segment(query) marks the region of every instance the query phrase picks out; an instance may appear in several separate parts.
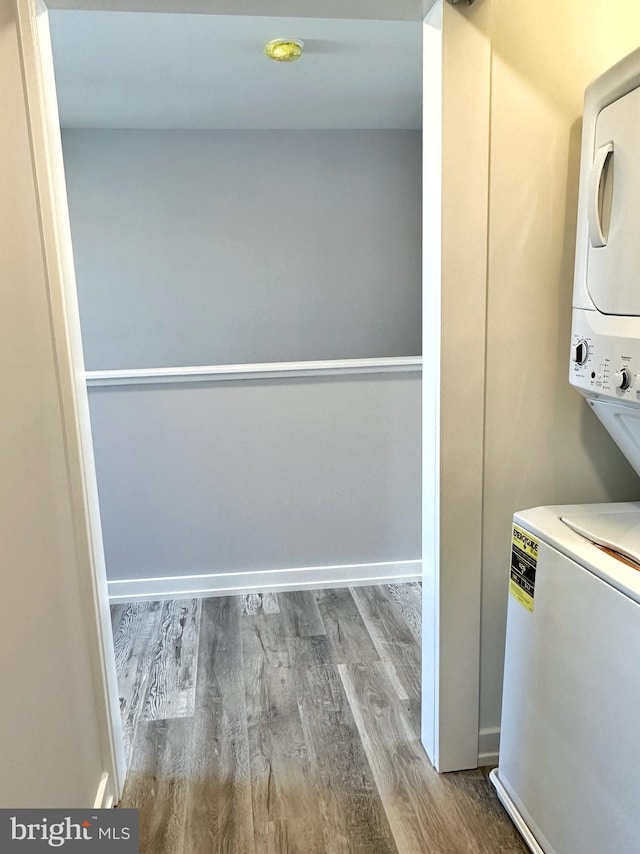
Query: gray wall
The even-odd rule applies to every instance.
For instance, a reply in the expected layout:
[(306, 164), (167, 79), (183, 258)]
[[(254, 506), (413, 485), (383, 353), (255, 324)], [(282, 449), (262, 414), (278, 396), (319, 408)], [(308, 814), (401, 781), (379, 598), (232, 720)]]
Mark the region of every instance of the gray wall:
[(136, 131), (65, 130), (63, 141), (85, 355), (88, 370), (411, 355), (420, 354), (421, 134), (416, 131)]
[[(201, 132), (72, 130), (64, 132), (64, 149), (85, 356), (88, 370), (409, 355), (420, 353), (420, 134), (412, 131)], [(98, 388), (91, 388), (90, 401), (108, 574), (111, 580), (418, 559), (420, 555), (420, 375), (402, 374)]]
[(110, 580), (335, 564), (419, 559), (420, 551), (420, 374), (399, 374), (137, 387), (91, 388), (90, 401), (107, 565)]

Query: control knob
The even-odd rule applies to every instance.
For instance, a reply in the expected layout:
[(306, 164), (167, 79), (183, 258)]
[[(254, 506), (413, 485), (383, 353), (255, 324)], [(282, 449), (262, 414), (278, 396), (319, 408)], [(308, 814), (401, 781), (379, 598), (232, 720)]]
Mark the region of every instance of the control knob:
[(632, 374), (627, 368), (623, 368), (615, 372), (614, 379), (614, 384), (616, 388), (625, 391), (632, 385)]
[(580, 339), (574, 346), (573, 351), (573, 361), (579, 365), (583, 365), (586, 363), (589, 353), (589, 345), (584, 339)]

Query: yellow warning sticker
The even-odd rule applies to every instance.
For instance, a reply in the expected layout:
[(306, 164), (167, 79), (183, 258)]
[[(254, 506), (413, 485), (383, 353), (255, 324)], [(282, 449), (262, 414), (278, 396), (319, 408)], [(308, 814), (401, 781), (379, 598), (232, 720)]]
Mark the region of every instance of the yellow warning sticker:
[(534, 605), (535, 582), (539, 542), (535, 537), (519, 526), (514, 524), (512, 536), (512, 546), (510, 580), (510, 592), (513, 597), (528, 610), (532, 613)]

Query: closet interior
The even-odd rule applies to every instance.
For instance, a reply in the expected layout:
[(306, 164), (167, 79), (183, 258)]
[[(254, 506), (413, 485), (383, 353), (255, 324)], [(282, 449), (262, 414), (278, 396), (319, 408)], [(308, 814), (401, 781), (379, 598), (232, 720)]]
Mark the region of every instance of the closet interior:
[[(79, 305), (110, 600), (280, 590), (419, 579), (421, 545), (420, 413), (421, 401), (421, 25), (407, 22), (51, 11), (51, 25)], [(302, 38), (305, 50), (296, 63), (275, 63), (263, 54), (264, 42), (282, 35)]]

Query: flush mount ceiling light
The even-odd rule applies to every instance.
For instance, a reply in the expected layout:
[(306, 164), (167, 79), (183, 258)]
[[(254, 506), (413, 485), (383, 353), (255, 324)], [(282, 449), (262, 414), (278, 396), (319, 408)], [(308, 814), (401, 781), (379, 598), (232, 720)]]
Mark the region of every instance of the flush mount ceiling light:
[(296, 60), (301, 56), (304, 44), (301, 40), (287, 39), (275, 39), (268, 42), (265, 46), (265, 54), (272, 59), (279, 62), (291, 62)]

